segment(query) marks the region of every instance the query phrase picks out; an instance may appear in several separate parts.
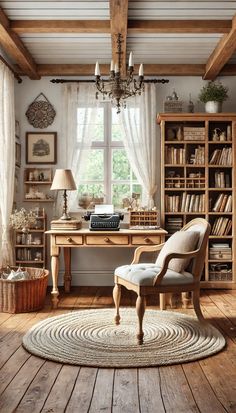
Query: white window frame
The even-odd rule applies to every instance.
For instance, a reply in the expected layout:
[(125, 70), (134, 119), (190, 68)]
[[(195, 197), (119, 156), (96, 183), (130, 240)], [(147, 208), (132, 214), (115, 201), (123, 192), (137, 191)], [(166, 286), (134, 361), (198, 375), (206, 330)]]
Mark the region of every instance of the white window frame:
[(120, 184), (129, 185), (132, 193), (132, 185), (139, 184), (138, 181), (134, 180), (131, 166), (130, 178), (126, 180), (116, 180), (112, 179), (112, 151), (115, 149), (124, 149), (124, 145), (123, 141), (114, 141), (111, 139), (112, 135), (112, 107), (110, 102), (102, 102), (101, 105), (104, 105), (104, 141), (92, 141), (91, 149), (103, 149), (104, 157), (104, 180), (100, 180), (96, 181), (92, 180), (81, 180), (79, 184), (83, 185), (98, 184), (104, 184), (104, 193), (105, 197), (104, 202), (107, 203), (112, 203), (112, 184)]

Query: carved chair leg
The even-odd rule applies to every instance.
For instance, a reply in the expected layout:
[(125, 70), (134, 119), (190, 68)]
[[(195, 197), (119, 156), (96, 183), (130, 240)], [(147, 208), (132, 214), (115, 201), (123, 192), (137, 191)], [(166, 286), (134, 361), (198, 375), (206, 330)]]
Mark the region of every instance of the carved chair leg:
[(198, 319), (200, 322), (204, 323), (208, 322), (204, 319), (204, 317), (201, 310), (200, 303), (200, 290), (199, 288), (195, 290), (194, 290), (192, 294), (192, 297), (194, 309)]
[(137, 336), (138, 342), (139, 345), (143, 344), (143, 340), (144, 332), (143, 334), (142, 324), (145, 311), (146, 301), (145, 297), (143, 296), (138, 296), (136, 302), (136, 311), (137, 311), (139, 327)]
[(184, 310), (185, 309), (189, 308), (191, 305), (192, 297), (191, 292), (184, 292), (180, 295), (182, 295), (182, 301)]
[(115, 324), (118, 325), (120, 324), (120, 318), (119, 309), (121, 294), (121, 285), (117, 284), (115, 284), (113, 291), (113, 299), (115, 304), (116, 310), (115, 320)]

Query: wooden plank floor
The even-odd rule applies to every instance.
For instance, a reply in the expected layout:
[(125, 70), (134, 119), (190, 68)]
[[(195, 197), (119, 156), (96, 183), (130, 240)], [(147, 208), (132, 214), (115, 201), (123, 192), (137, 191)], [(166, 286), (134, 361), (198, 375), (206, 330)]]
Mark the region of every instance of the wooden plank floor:
[[(0, 413), (7, 413), (58, 413), (63, 412), (72, 413), (76, 412), (81, 413), (87, 412), (92, 413), (106, 412), (121, 413), (188, 413), (192, 412), (211, 413), (222, 413), (227, 412), (236, 413), (236, 291), (222, 290), (203, 291), (201, 297), (201, 303), (204, 314), (224, 335), (227, 341), (227, 348), (217, 355), (192, 363), (155, 368), (125, 369), (103, 369), (64, 365), (44, 360), (33, 356), (26, 352), (21, 345), (22, 335), (33, 325), (44, 318), (83, 308), (104, 308), (113, 306), (112, 297), (112, 289), (108, 287), (81, 287), (75, 289), (68, 295), (61, 294), (60, 307), (56, 310), (52, 310), (50, 304), (50, 294), (48, 294), (45, 307), (41, 312), (33, 313), (12, 315), (0, 313)], [(124, 291), (121, 304), (125, 306), (135, 305), (135, 296), (132, 292)], [(154, 300), (148, 304), (150, 308), (158, 308)], [(192, 314), (192, 309), (184, 310), (180, 309), (176, 310)]]

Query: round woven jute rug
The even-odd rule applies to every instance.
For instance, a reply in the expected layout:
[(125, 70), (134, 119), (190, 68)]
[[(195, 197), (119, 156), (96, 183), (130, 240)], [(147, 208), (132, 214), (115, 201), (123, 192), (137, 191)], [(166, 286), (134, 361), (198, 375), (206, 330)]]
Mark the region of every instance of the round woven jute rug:
[(141, 367), (166, 365), (191, 361), (209, 356), (220, 351), (225, 346), (225, 339), (219, 331), (209, 324), (203, 325), (194, 317), (168, 311), (146, 310), (143, 323), (144, 331), (144, 344), (140, 346), (136, 341), (136, 333), (138, 321), (135, 309), (128, 309), (122, 308), (120, 312), (121, 316), (121, 325), (115, 326), (114, 321), (115, 309), (99, 309), (83, 310), (69, 313), (46, 319), (32, 327), (23, 338), (23, 345), (30, 352), (43, 358), (69, 364), (98, 367)]

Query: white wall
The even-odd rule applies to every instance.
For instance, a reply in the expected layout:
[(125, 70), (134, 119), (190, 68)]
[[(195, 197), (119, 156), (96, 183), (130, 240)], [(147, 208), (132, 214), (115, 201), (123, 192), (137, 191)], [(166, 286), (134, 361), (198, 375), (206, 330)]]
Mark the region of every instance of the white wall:
[[(20, 190), (21, 194), (21, 204), (29, 209), (29, 203), (23, 203), (23, 172), (25, 165), (25, 132), (36, 131), (52, 131), (57, 132), (57, 146), (58, 150), (57, 157), (58, 161), (54, 168), (64, 167), (63, 157), (65, 142), (62, 132), (62, 127), (61, 123), (62, 115), (62, 107), (61, 84), (52, 84), (49, 77), (45, 77), (40, 80), (32, 80), (24, 78), (22, 84), (16, 84), (16, 118), (20, 122), (22, 150), (22, 164), (20, 180), (21, 186)], [(109, 254), (107, 254), (108, 249), (97, 248), (73, 249), (72, 256), (72, 266), (73, 280), (72, 284), (77, 285), (113, 285), (113, 271), (115, 267), (130, 262), (133, 250), (123, 249), (119, 248), (109, 249)], [(163, 103), (166, 96), (171, 94), (174, 88), (180, 99), (185, 102), (185, 109), (186, 111), (190, 92), (191, 98), (195, 105), (195, 112), (204, 112), (204, 105), (198, 102), (198, 95), (201, 88), (205, 82), (199, 77), (165, 77), (170, 79), (168, 84), (158, 85), (158, 102), (156, 112), (158, 113), (163, 111)], [(56, 110), (56, 116), (53, 124), (47, 128), (42, 130), (33, 128), (28, 122), (25, 113), (29, 105), (37, 96), (40, 92), (44, 93)], [(223, 84), (229, 87), (229, 100), (224, 103), (223, 110), (227, 112), (232, 112), (236, 111), (236, 77), (221, 77)], [(49, 223), (52, 217), (52, 206), (46, 206), (48, 217), (48, 228), (50, 227)], [(62, 284), (63, 262), (61, 259), (59, 284)], [(160, 189), (157, 192), (157, 207), (160, 203)], [(159, 128), (157, 125), (159, 146), (160, 148), (160, 137)], [(160, 178), (160, 166), (158, 169), (158, 175)], [(157, 163), (160, 165), (160, 156)], [(48, 268), (51, 262), (48, 259)], [(31, 208), (35, 206), (32, 202)]]

